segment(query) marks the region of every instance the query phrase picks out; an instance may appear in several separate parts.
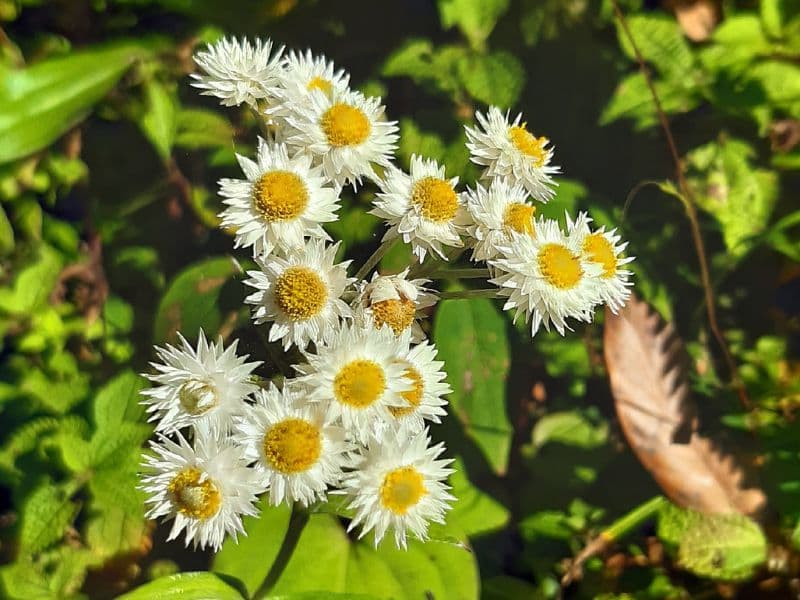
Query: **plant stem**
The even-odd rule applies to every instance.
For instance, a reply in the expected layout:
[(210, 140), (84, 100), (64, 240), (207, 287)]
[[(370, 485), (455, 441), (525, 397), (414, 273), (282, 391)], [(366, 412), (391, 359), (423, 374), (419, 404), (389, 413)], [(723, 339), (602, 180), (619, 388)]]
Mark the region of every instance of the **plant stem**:
[(444, 291), (439, 294), (442, 299), (458, 299), (481, 298), (497, 298), (497, 288), (490, 288), (488, 289), (476, 289), (453, 291)]
[(397, 237), (388, 240), (384, 240), (381, 244), (365, 262), (355, 275), (356, 280), (359, 281), (363, 279), (378, 263), (388, 251), (392, 248), (399, 238)]
[(309, 513), (300, 507), (296, 502), (292, 507), (292, 511), (287, 532), (283, 540), (277, 556), (263, 582), (252, 596), (254, 600), (265, 598), (271, 589), (276, 583), (286, 567), (299, 541), (302, 532), (309, 519)]

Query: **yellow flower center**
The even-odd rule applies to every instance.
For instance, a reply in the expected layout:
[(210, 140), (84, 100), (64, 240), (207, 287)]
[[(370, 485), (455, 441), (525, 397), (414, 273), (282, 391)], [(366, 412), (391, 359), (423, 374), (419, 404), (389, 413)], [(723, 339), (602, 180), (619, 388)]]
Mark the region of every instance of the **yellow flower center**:
[(222, 493), (210, 478), (201, 479), (203, 475), (199, 469), (192, 467), (183, 470), (176, 475), (169, 484), (167, 490), (172, 502), (182, 514), (195, 519), (204, 520), (213, 516), (219, 511), (222, 501)]
[(593, 262), (600, 263), (603, 267), (602, 278), (611, 278), (615, 276), (617, 268), (617, 260), (611, 243), (600, 233), (595, 233), (586, 236), (583, 242), (582, 249), (590, 258)]
[(330, 96), (332, 92), (333, 87), (331, 82), (319, 76), (315, 76), (315, 77), (311, 79), (307, 85), (307, 90), (312, 91), (316, 89), (323, 91), (326, 95)]
[(516, 232), (533, 236), (534, 232), (533, 221), (533, 217), (536, 210), (534, 206), (524, 203), (512, 203), (506, 209), (503, 216), (503, 224), (508, 228)]
[(371, 124), (363, 111), (356, 107), (347, 104), (337, 103), (330, 108), (322, 115), (321, 125), (329, 144), (334, 147), (339, 147), (357, 145), (363, 143), (368, 137), (371, 131)]
[(263, 449), (264, 455), (272, 468), (277, 471), (286, 474), (298, 473), (307, 470), (316, 463), (321, 454), (322, 444), (319, 428), (305, 420), (297, 418), (290, 418), (276, 424), (269, 428), (265, 435), (263, 442)]
[(380, 398), (386, 388), (386, 379), (383, 369), (376, 363), (370, 360), (357, 359), (344, 366), (337, 374), (333, 382), (334, 392), (338, 401), (354, 408), (361, 409), (367, 408)]
[(526, 123), (522, 123), (522, 125), (510, 127), (508, 131), (509, 136), (512, 143), (516, 149), (533, 160), (534, 166), (539, 167), (543, 165), (546, 157), (545, 144), (549, 141), (544, 137), (538, 138), (526, 129)]
[(451, 220), (455, 217), (458, 206), (457, 195), (450, 183), (437, 177), (425, 177), (416, 182), (412, 190), (412, 202), (419, 207), (423, 216), (428, 219), (437, 223), (443, 223)]
[(399, 468), (391, 471), (385, 476), (379, 491), (380, 501), (383, 507), (398, 515), (405, 515), (410, 508), (416, 505), (427, 492), (422, 474), (413, 467), (409, 466)]
[(411, 326), (414, 320), (416, 309), (415, 301), (407, 298), (401, 299), (389, 299), (373, 303), (371, 307), (376, 328), (381, 328), (384, 324), (388, 324), (396, 335), (398, 335)]
[(178, 399), (181, 406), (186, 412), (193, 416), (201, 416), (219, 405), (219, 399), (216, 387), (212, 382), (205, 380), (189, 380), (182, 384), (178, 391)]
[(414, 367), (409, 365), (404, 374), (405, 377), (412, 380), (413, 387), (409, 390), (401, 393), (401, 397), (408, 402), (410, 406), (406, 407), (398, 407), (392, 406), (388, 409), (394, 417), (401, 417), (406, 416), (414, 412), (416, 408), (420, 405), (423, 397), (423, 381), (420, 373)]
[(327, 287), (317, 272), (306, 267), (300, 266), (294, 266), (286, 269), (277, 279), (274, 285), (274, 296), (276, 304), (284, 314), (294, 321), (303, 321), (319, 314), (325, 305), (328, 294)]
[(282, 221), (294, 219), (303, 213), (308, 203), (309, 197), (305, 184), (301, 177), (291, 172), (278, 170), (265, 173), (254, 185), (253, 192), (254, 209), (267, 221)]
[(569, 289), (575, 287), (583, 276), (583, 272), (578, 258), (569, 249), (562, 245), (554, 243), (548, 243), (539, 251), (538, 262), (541, 273), (550, 284), (560, 289)]

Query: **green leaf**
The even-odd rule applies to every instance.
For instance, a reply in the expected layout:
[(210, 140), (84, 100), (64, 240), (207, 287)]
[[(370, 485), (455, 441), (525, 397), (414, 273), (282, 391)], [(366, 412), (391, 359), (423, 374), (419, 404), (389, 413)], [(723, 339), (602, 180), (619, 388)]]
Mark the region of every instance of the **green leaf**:
[(0, 79), (0, 138), (4, 141), (0, 147), (0, 163), (8, 162), (42, 149), (83, 119), (94, 104), (103, 98), (142, 51), (136, 46), (117, 45), (72, 53), (67, 55), (48, 59), (21, 70), (9, 70)]
[(117, 600), (243, 600), (240, 593), (217, 576), (208, 572), (186, 572), (163, 577), (141, 586), (130, 592), (119, 596)]
[(434, 133), (429, 133), (424, 131), (411, 119), (405, 118), (400, 120), (400, 139), (398, 153), (408, 165), (412, 154), (434, 159), (440, 162), (445, 152), (445, 146), (440, 136)]
[(0, 255), (5, 255), (11, 253), (15, 246), (14, 232), (3, 207), (0, 205)]
[(176, 126), (177, 130), (174, 141), (175, 145), (191, 149), (221, 147), (230, 147), (234, 132), (233, 128), (227, 120), (213, 111), (201, 109), (182, 109), (176, 115)]
[(602, 446), (608, 440), (608, 424), (604, 422), (596, 423), (580, 412), (575, 410), (551, 413), (544, 416), (537, 421), (532, 434), (532, 443), (537, 449), (548, 443), (558, 443), (579, 448), (590, 449)]
[(221, 549), (214, 558), (212, 566), (213, 571), (222, 575), (233, 577), (242, 582), (251, 597), (265, 579), (280, 550), (283, 541), (288, 529), (292, 509), (284, 505), (272, 508), (269, 504), (269, 494), (264, 494), (259, 503), (260, 516), (244, 518), (244, 526), (247, 536), (240, 536), (238, 543), (228, 536)]
[(19, 315), (35, 313), (36, 309), (45, 303), (55, 283), (61, 268), (61, 259), (58, 253), (45, 244), (41, 244), (33, 262), (19, 269), (11, 287), (0, 288), (0, 312), (6, 312)]
[(495, 471), (503, 474), (507, 468), (512, 432), (512, 428), (506, 412), (506, 381), (510, 364), (509, 345), (504, 318), (500, 315), (492, 302), (486, 299), (469, 300), (445, 300), (439, 305), (434, 324), (434, 338), (439, 351), (439, 359), (444, 360), (447, 379), (454, 391), (450, 398), (453, 413), (462, 421), (468, 435), (474, 439)]
[[(636, 72), (625, 77), (619, 82), (612, 97), (603, 109), (599, 119), (599, 124), (605, 125), (624, 117), (634, 120), (636, 129), (642, 129), (650, 127), (657, 123), (657, 115), (652, 95), (643, 74)], [(671, 114), (685, 113), (700, 105), (701, 98), (696, 87), (677, 81), (669, 81), (655, 81), (654, 85), (665, 112)]]
[(455, 471), (450, 477), (451, 493), (457, 498), (447, 516), (447, 525), (458, 529), (470, 537), (477, 536), (501, 529), (508, 523), (510, 516), (510, 511), (502, 504), (470, 482), (466, 468), (462, 460), (458, 457), (453, 465)]
[(79, 508), (70, 500), (68, 490), (63, 486), (58, 486), (48, 481), (34, 490), (22, 505), (22, 517), (19, 540), (20, 552), (24, 555), (32, 555), (45, 549), (60, 539), (71, 524)]
[[(225, 319), (230, 316), (223, 313), (223, 307), (220, 298), (224, 284), (237, 274), (238, 269), (233, 261), (226, 257), (218, 257), (204, 260), (194, 264), (181, 271), (170, 284), (160, 303), (156, 314), (154, 330), (154, 338), (158, 342), (175, 340), (179, 331), (191, 339), (196, 338), (201, 327), (209, 337), (214, 337)], [(232, 307), (234, 319), (241, 305), (239, 300)]]
[(383, 65), (382, 74), (388, 77), (407, 76), (413, 79), (416, 83), (427, 86), (436, 91), (454, 95), (461, 89), (460, 64), (468, 54), (468, 49), (462, 46), (445, 45), (434, 48), (433, 44), (429, 40), (411, 39), (391, 54)]
[(439, 12), (443, 28), (448, 29), (456, 25), (469, 41), (473, 48), (480, 48), (488, 38), (499, 19), (509, 9), (509, 0), (438, 0)]
[(176, 100), (163, 84), (155, 80), (151, 79), (144, 82), (144, 86), (146, 101), (146, 109), (141, 120), (141, 126), (145, 134), (163, 160), (167, 160), (171, 154), (171, 149), (175, 138), (176, 126)]
[(781, 37), (782, 33), (784, 16), (784, 0), (761, 0), (760, 5), (760, 15), (764, 30), (770, 37), (777, 38)]
[[(664, 15), (646, 15), (638, 14), (627, 17), (627, 24), (639, 50), (645, 60), (653, 64), (666, 77), (680, 79), (685, 77), (694, 69), (694, 59), (689, 45), (676, 20), (670, 16)], [(618, 23), (617, 28), (620, 47), (631, 60), (636, 60), (635, 53), (622, 26)]]
[(474, 98), (488, 105), (493, 105), (503, 108), (509, 108), (516, 103), (525, 84), (525, 70), (517, 58), (508, 52), (500, 51), (486, 55), (482, 54), (474, 54), (466, 58), (459, 63), (459, 74), (466, 90)]

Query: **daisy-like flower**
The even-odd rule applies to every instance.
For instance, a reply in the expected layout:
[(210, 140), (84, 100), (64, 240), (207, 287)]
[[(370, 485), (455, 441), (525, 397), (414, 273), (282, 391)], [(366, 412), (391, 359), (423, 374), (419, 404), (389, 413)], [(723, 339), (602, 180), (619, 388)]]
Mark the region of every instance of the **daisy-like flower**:
[(568, 316), (584, 321), (590, 321), (593, 308), (600, 302), (598, 280), (603, 266), (585, 259), (581, 246), (580, 236), (563, 234), (556, 221), (540, 219), (534, 225), (534, 236), (514, 234), (511, 244), (500, 248), (503, 257), (488, 262), (497, 270), (495, 278), (490, 280), (500, 288), (499, 295), (508, 297), (503, 310), (516, 309), (515, 320), (522, 314), (530, 323), (533, 336), (543, 324), (548, 331), (551, 325), (563, 336), (565, 329), (572, 329), (565, 323)]
[(355, 510), (355, 516), (349, 526), (348, 531), (361, 524), (360, 538), (373, 529), (376, 547), (391, 528), (394, 532), (395, 541), (398, 547), (406, 548), (408, 530), (419, 540), (426, 540), (429, 521), (443, 523), (445, 513), (451, 508), (449, 503), (456, 499), (447, 491), (451, 488), (444, 482), (453, 469), (448, 468), (453, 459), (438, 459), (444, 450), (443, 442), (430, 447), (427, 429), (413, 435), (401, 430), (397, 436), (388, 438), (380, 442), (372, 440), (369, 445), (355, 460), (355, 470), (347, 475), (342, 483), (342, 491), (349, 496), (349, 508)]
[(220, 213), (222, 227), (231, 227), (236, 230), (235, 247), (252, 247), (254, 257), (269, 254), (277, 247), (283, 251), (302, 247), (306, 237), (330, 240), (320, 223), (336, 221), (338, 207), (338, 191), (329, 185), (322, 173), (321, 167), (312, 167), (312, 157), (300, 152), (290, 157), (286, 145), (260, 139), (256, 162), (238, 154), (237, 159), (247, 179), (220, 179), (220, 193), (227, 208)]
[(373, 164), (387, 169), (391, 163), (398, 138), (396, 121), (386, 121), (383, 117), (385, 108), (380, 102), (380, 98), (366, 97), (358, 92), (332, 90), (330, 95), (318, 89), (311, 91), (307, 102), (297, 103), (287, 102), (266, 114), (281, 117), (287, 126), (286, 143), (314, 157), (316, 163), (321, 164), (326, 177), (340, 186), (351, 183), (355, 189), (363, 176), (375, 178)]
[(248, 355), (237, 356), (237, 340), (225, 350), (221, 339), (216, 343), (209, 343), (201, 329), (196, 349), (179, 333), (182, 349), (168, 344), (165, 348), (155, 347), (160, 363), (150, 363), (157, 373), (143, 375), (158, 385), (142, 391), (142, 404), (146, 405), (151, 421), (157, 421), (156, 432), (170, 433), (187, 426), (206, 427), (221, 431), (229, 431), (233, 416), (240, 413), (245, 405), (244, 399), (258, 387), (249, 382), (251, 373), (261, 362), (246, 362)]
[(444, 407), (448, 402), (442, 397), (451, 393), (452, 389), (449, 384), (445, 382), (446, 374), (442, 369), (444, 362), (435, 360), (437, 352), (435, 346), (425, 341), (409, 349), (411, 350), (397, 362), (405, 367), (404, 375), (413, 382), (412, 389), (401, 394), (407, 404), (403, 407), (389, 407), (390, 413), (394, 416), (396, 424), (401, 428), (405, 428), (412, 432), (417, 432), (423, 429), (426, 419), (435, 423), (440, 423), (440, 417), (447, 415)]
[(528, 202), (528, 194), (525, 188), (520, 184), (511, 185), (506, 178), (494, 178), (488, 188), (477, 183), (475, 190), (468, 190), (465, 194), (467, 208), (472, 218), (473, 224), (468, 227), (470, 236), (475, 239), (472, 257), (472, 261), (487, 261), (500, 255), (499, 247), (510, 244), (513, 233), (531, 236), (534, 231), (534, 216), (536, 208)]
[(187, 547), (191, 542), (195, 549), (209, 547), (216, 551), (221, 547), (226, 533), (236, 539), (238, 533), (244, 533), (241, 515), (256, 515), (257, 511), (253, 505), (257, 495), (263, 491), (258, 473), (247, 466), (240, 447), (219, 433), (199, 428), (192, 447), (179, 432), (177, 443), (161, 435), (160, 442), (151, 442), (150, 446), (154, 454), (144, 457), (144, 472), (140, 488), (148, 495), (146, 502), (149, 506), (146, 516), (150, 519), (165, 518), (174, 521), (168, 540), (176, 539), (185, 529)]
[(354, 439), (362, 443), (381, 428), (381, 421), (390, 421), (394, 418), (389, 411), (389, 407), (407, 407), (408, 403), (401, 394), (412, 389), (412, 381), (404, 375), (406, 366), (396, 360), (408, 354), (410, 331), (397, 337), (388, 326), (376, 330), (371, 324), (345, 324), (333, 337), (329, 344), (318, 346), (316, 354), (306, 354), (308, 363), (294, 366), (301, 375), (296, 381), (307, 386), (306, 401), (325, 405), (328, 420), (334, 421), (340, 418), (343, 425)]
[(436, 303), (437, 297), (433, 292), (424, 286), (430, 280), (422, 279), (408, 280), (409, 267), (399, 274), (382, 276), (374, 273), (371, 282), (363, 282), (360, 286), (359, 295), (355, 302), (359, 317), (370, 319), (376, 328), (380, 328), (387, 324), (397, 336), (407, 329), (411, 329), (411, 341), (416, 344), (424, 339), (425, 335), (417, 320), (420, 311)]
[(599, 264), (603, 268), (597, 283), (601, 300), (616, 314), (625, 304), (630, 296), (630, 287), (633, 283), (628, 280), (633, 273), (623, 267), (634, 260), (634, 257), (625, 257), (621, 256), (627, 246), (627, 242), (620, 243), (621, 237), (616, 234), (616, 230), (606, 231), (604, 226), (593, 233), (589, 226), (590, 219), (586, 213), (581, 212), (573, 223), (567, 215), (568, 231), (579, 238), (581, 249), (586, 260)]
[(346, 430), (326, 420), (325, 409), (318, 404), (305, 404), (301, 406), (302, 395), (296, 386), (286, 386), (281, 390), (273, 386), (256, 392), (257, 404), (244, 416), (238, 420), (235, 438), (244, 448), (245, 458), (255, 462), (255, 468), (262, 477), (262, 482), (269, 490), (271, 505), (278, 505), (284, 501), (288, 504), (297, 501), (306, 507), (318, 499), (324, 500), (327, 486), (338, 484), (351, 446), (346, 440)]
[(435, 161), (412, 155), (409, 175), (396, 168), (389, 169), (380, 185), (382, 192), (377, 194), (371, 213), (385, 220), (390, 227), (383, 238), (387, 240), (400, 236), (404, 243), (410, 243), (413, 251), (421, 263), (429, 250), (445, 258), (441, 246), (463, 247), (460, 236), (469, 222), (468, 214), (464, 208), (462, 199), (455, 190), (459, 178), (445, 179), (445, 168)]
[(194, 59), (197, 64), (206, 74), (191, 74), (194, 81), (192, 85), (203, 90), (201, 94), (219, 97), (223, 106), (235, 106), (245, 103), (255, 108), (260, 101), (270, 101), (274, 96), (282, 76), (282, 46), (274, 51), (271, 40), (256, 39), (254, 46), (247, 38), (240, 41), (235, 38), (225, 38), (195, 54)]
[(340, 298), (345, 288), (355, 279), (347, 277), (346, 270), (351, 261), (334, 264), (335, 256), (340, 243), (328, 246), (321, 240), (311, 240), (304, 248), (288, 253), (285, 258), (273, 255), (256, 259), (260, 271), (247, 271), (250, 278), (244, 282), (258, 290), (246, 298), (245, 302), (254, 305), (253, 318), (256, 324), (271, 322), (269, 341), (282, 340), (285, 350), (294, 344), (303, 351), (311, 341), (319, 344), (329, 339), (339, 324), (340, 319), (352, 317), (351, 308)]
[(307, 102), (311, 92), (318, 89), (328, 96), (344, 94), (349, 91), (349, 76), (344, 70), (335, 68), (334, 64), (322, 55), (315, 56), (308, 50), (304, 53), (291, 51), (284, 59), (284, 70), (280, 94), (283, 100), (284, 107), (276, 107), (272, 114), (280, 114), (289, 111), (288, 105), (295, 103)]
[(480, 127), (465, 127), (472, 162), (485, 167), (483, 178), (508, 177), (511, 184), (521, 183), (536, 200), (547, 202), (554, 194), (553, 186), (558, 185), (552, 180), (552, 175), (559, 172), (559, 167), (550, 165), (553, 153), (553, 149), (545, 137), (537, 137), (527, 130), (527, 125), (520, 114), (511, 122), (508, 113), (504, 115), (499, 108), (492, 106), (486, 115), (476, 111), (476, 117)]

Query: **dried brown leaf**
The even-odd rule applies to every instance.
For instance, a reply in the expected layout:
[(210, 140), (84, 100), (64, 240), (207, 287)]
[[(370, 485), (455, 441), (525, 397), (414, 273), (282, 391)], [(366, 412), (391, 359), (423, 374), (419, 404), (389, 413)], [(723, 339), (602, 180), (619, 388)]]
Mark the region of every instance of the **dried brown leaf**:
[(617, 316), (607, 311), (604, 339), (604, 351), (618, 418), (629, 444), (640, 461), (653, 476), (668, 497), (679, 505), (708, 513), (724, 513), (737, 512), (752, 516), (762, 511), (766, 498), (760, 489), (745, 487), (744, 473), (732, 457), (721, 454), (710, 440), (699, 434), (696, 407), (690, 396), (687, 380), (688, 363), (682, 343), (671, 324), (664, 323), (658, 314), (645, 302), (633, 297)]
[(679, 24), (687, 38), (695, 42), (707, 41), (721, 19), (721, 8), (719, 0), (667, 0), (667, 6), (672, 9)]

